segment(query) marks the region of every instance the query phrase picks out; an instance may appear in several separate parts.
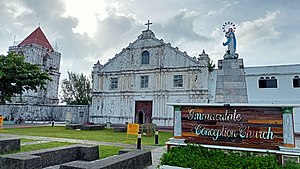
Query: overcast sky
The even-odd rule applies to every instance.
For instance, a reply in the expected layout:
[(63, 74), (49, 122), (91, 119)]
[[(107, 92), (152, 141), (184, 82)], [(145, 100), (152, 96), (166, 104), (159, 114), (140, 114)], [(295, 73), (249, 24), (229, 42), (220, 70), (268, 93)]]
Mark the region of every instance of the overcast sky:
[(300, 38), (300, 0), (294, 0), (223, 0), (97, 0), (0, 0), (0, 54), (7, 54), (8, 47), (13, 45), (14, 37), (18, 44), (40, 25), (53, 47), (58, 46), (58, 51), (62, 53), (61, 68), (61, 80), (65, 79), (68, 71), (89, 75), (94, 64), (99, 60), (101, 64), (106, 63), (108, 59), (113, 57), (130, 43), (137, 39), (138, 35), (147, 28), (144, 24), (149, 20), (153, 23), (150, 28), (155, 34), (157, 38), (171, 43), (173, 47), (177, 47), (182, 51), (186, 51), (189, 56), (198, 56), (204, 48), (216, 64), (218, 59), (222, 59), (226, 49), (222, 44), (225, 39), (221, 28), (225, 22), (232, 21), (236, 24), (237, 52), (244, 60), (245, 66), (292, 64), (300, 63), (300, 50), (299, 46)]

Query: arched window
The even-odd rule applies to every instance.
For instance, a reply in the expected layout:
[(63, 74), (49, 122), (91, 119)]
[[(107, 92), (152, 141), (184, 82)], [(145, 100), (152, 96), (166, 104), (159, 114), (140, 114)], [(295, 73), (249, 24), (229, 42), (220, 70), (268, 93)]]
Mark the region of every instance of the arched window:
[(149, 59), (150, 55), (148, 51), (144, 51), (142, 54), (142, 59), (141, 63), (144, 64), (149, 64)]
[(295, 88), (299, 88), (300, 86), (300, 80), (299, 76), (295, 76), (293, 79), (293, 87)]
[(277, 81), (276, 77), (272, 76), (271, 78), (269, 77), (260, 77), (258, 81), (259, 87), (260, 88), (277, 88)]
[(43, 58), (42, 61), (42, 66), (47, 66), (47, 64), (49, 56), (47, 53)]

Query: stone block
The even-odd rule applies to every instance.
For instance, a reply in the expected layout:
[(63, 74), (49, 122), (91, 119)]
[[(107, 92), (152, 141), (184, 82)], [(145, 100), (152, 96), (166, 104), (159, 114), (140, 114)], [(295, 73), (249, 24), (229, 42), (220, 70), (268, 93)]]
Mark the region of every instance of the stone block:
[(233, 81), (236, 82), (245, 82), (245, 76), (239, 75), (235, 75), (237, 76), (233, 76)]
[(224, 81), (217, 81), (216, 84), (216, 88), (219, 89), (223, 89), (224, 87)]
[(231, 75), (224, 75), (224, 77), (223, 81), (226, 82), (233, 82), (233, 77), (235, 76)]
[(83, 130), (101, 130), (105, 129), (105, 126), (103, 125), (82, 125), (81, 128)]
[(99, 158), (99, 150), (97, 146), (92, 146), (93, 148), (90, 147), (90, 144), (89, 146), (85, 145), (81, 147), (80, 146), (80, 151), (79, 156), (81, 160), (87, 161), (91, 161), (95, 160)]
[(93, 161), (89, 162), (83, 161), (75, 161), (60, 165), (60, 169), (121, 169), (119, 168), (126, 169), (143, 169), (147, 166), (152, 164), (151, 150), (136, 150), (127, 153), (115, 156), (113, 156), (103, 159)]
[(40, 169), (42, 168), (42, 164), (41, 157), (35, 156), (28, 153), (16, 153), (18, 154), (5, 155), (1, 157), (0, 158), (0, 163), (1, 169), (10, 169), (14, 168), (27, 169)]
[(82, 125), (80, 124), (67, 124), (65, 128), (68, 129), (73, 129), (71, 130), (80, 129)]
[(60, 164), (78, 160), (85, 160), (90, 161), (99, 159), (99, 153), (98, 146), (88, 145), (70, 145), (72, 146), (67, 146), (40, 150), (28, 152), (20, 153), (5, 155), (0, 158), (0, 164), (1, 168), (9, 169), (13, 168), (32, 169), (39, 169)]
[(127, 131), (126, 127), (114, 127), (114, 132), (127, 132)]
[(239, 88), (239, 83), (241, 82), (224, 82), (224, 88), (226, 89)]
[(1, 154), (12, 151), (16, 151), (20, 150), (20, 139), (16, 138), (0, 138), (0, 154)]
[(118, 151), (120, 152), (118, 153), (119, 155), (124, 154), (135, 150), (131, 149), (123, 149)]
[(224, 95), (216, 95), (216, 102), (219, 103), (224, 103)]

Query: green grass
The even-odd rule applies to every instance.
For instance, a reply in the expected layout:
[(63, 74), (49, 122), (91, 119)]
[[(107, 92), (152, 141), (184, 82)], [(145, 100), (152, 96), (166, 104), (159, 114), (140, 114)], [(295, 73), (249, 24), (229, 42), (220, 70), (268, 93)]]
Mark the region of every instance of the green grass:
[(122, 147), (118, 147), (108, 146), (99, 145), (99, 158), (102, 159), (110, 156), (117, 155), (119, 152), (119, 150), (124, 149)]
[[(66, 130), (65, 127), (60, 127), (56, 126), (58, 127), (44, 127), (22, 128), (10, 128), (2, 130), (2, 133), (16, 134), (20, 135), (41, 136), (51, 137), (66, 138), (76, 139), (87, 140), (91, 140), (105, 142), (114, 142), (123, 143), (136, 144), (136, 139), (131, 139), (125, 142), (126, 137), (126, 133), (116, 132), (113, 131), (113, 129), (98, 130), (94, 131), (78, 130)], [(169, 140), (170, 136), (171, 138), (173, 134), (172, 132), (159, 132), (159, 145), (164, 145), (165, 142)], [(145, 145), (154, 145), (154, 136), (150, 137), (142, 137), (142, 144)]]
[(61, 142), (49, 142), (47, 143), (36, 144), (21, 146), (21, 151), (19, 152), (25, 152), (37, 150), (51, 148), (70, 145), (73, 143)]
[(24, 138), (20, 138), (21, 143), (30, 142), (34, 142), (38, 140), (28, 139)]

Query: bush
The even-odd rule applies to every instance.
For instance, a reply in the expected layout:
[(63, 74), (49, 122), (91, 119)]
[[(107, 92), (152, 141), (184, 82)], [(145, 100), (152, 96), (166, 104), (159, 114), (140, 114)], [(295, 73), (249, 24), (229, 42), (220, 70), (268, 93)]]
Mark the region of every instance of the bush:
[(224, 151), (217, 149), (210, 149), (206, 148), (196, 145), (190, 145), (186, 146), (181, 146), (170, 149), (170, 151), (164, 154), (161, 159), (161, 165), (168, 165), (182, 167), (189, 167), (193, 169), (258, 169), (256, 168), (265, 169), (300, 169), (300, 165), (290, 162), (283, 166), (279, 165), (276, 156), (271, 154), (261, 155), (253, 155), (253, 153), (245, 152)]

